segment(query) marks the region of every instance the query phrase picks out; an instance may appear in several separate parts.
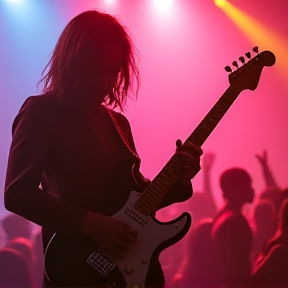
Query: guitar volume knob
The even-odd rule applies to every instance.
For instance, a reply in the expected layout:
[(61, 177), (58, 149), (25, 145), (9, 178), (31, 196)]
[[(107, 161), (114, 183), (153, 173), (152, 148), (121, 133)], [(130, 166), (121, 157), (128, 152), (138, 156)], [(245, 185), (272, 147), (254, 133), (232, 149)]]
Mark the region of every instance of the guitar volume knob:
[(132, 265), (129, 264), (125, 265), (125, 266), (124, 270), (125, 274), (130, 275), (134, 272), (134, 267)]

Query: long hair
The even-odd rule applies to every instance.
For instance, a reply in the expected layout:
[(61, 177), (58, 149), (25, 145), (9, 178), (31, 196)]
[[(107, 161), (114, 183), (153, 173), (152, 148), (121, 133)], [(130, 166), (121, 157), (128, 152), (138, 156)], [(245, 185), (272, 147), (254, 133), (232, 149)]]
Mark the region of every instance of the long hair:
[[(60, 36), (49, 61), (42, 73), (42, 77), (38, 83), (45, 83), (42, 92), (46, 94), (53, 94), (61, 101), (65, 101), (65, 97), (75, 97), (87, 90), (93, 81), (91, 70), (95, 64), (95, 54), (101, 57), (100, 53), (108, 44), (117, 45), (122, 49), (124, 56), (124, 60), (112, 93), (106, 96), (105, 100), (106, 104), (112, 106), (113, 108), (118, 107), (122, 110), (127, 100), (129, 89), (137, 99), (140, 80), (138, 67), (139, 61), (138, 53), (131, 39), (123, 25), (114, 17), (108, 14), (99, 12), (95, 10), (83, 12), (72, 19), (67, 25)], [(136, 80), (136, 85), (133, 81)]]

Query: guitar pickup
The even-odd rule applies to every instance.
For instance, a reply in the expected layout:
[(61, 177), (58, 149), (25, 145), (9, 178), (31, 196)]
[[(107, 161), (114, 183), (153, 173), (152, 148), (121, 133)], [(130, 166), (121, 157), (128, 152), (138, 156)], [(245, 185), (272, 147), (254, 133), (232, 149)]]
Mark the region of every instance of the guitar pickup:
[(148, 220), (147, 216), (141, 213), (134, 208), (133, 207), (132, 205), (128, 205), (130, 206), (126, 206), (125, 213), (127, 215), (138, 223), (144, 226), (147, 222)]

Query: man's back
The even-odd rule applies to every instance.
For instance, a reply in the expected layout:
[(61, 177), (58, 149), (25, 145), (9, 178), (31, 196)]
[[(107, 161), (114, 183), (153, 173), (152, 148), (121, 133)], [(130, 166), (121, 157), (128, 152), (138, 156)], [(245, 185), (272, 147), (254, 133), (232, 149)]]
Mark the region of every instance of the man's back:
[(252, 232), (246, 219), (240, 212), (236, 212), (226, 207), (217, 215), (212, 228), (212, 239), (216, 254), (217, 260), (219, 265), (221, 280), (223, 287), (243, 287), (248, 286), (251, 268), (250, 261), (250, 256), (252, 241)]

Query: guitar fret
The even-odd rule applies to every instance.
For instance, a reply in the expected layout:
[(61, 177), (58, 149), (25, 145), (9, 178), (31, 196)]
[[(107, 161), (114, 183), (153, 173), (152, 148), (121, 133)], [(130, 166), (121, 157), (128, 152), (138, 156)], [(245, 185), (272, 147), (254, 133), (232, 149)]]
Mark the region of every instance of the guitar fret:
[[(134, 208), (141, 211), (143, 214), (147, 215), (154, 211), (163, 198), (167, 193), (164, 191), (168, 191), (174, 183), (177, 178), (177, 175), (174, 168), (179, 166), (181, 162), (177, 157), (171, 158), (172, 161), (168, 163), (164, 170), (154, 180), (146, 189), (142, 194), (142, 195), (136, 202)], [(174, 167), (170, 164), (174, 159), (174, 163), (178, 163)]]
[(145, 206), (145, 209), (149, 210), (148, 214), (152, 211), (155, 206), (157, 206), (157, 205), (162, 197), (158, 197), (157, 201), (150, 198), (150, 200), (148, 194), (147, 196), (145, 195), (146, 196), (142, 199), (140, 201), (140, 198), (138, 203), (139, 203)]
[(158, 191), (160, 190), (156, 188), (158, 187), (154, 187), (156, 186), (154, 181), (152, 184), (151, 183), (147, 190), (147, 194), (153, 194), (157, 197), (161, 197), (163, 196), (161, 192), (162, 191)]
[(148, 207), (145, 207), (145, 202), (139, 202), (137, 201), (133, 206), (134, 210), (135, 209), (144, 215), (148, 216), (150, 214), (149, 209)]
[[(152, 190), (151, 192), (149, 191), (143, 195), (144, 196), (140, 198), (137, 202), (138, 202), (138, 201), (142, 203), (143, 201), (146, 205), (148, 201), (150, 203), (150, 207), (154, 207), (156, 202), (157, 203), (158, 203), (162, 197), (162, 194), (158, 193), (158, 191), (157, 190), (153, 190), (152, 188), (153, 187), (149, 188)], [(149, 201), (149, 197), (150, 199), (154, 202)], [(156, 192), (157, 193), (152, 193), (152, 192)]]
[(165, 181), (162, 181), (162, 179), (158, 177), (154, 183), (151, 185), (155, 186), (156, 190), (160, 192), (160, 193), (162, 196), (161, 189), (162, 191), (164, 187), (165, 189), (166, 184), (165, 186)]
[(150, 195), (153, 195), (150, 193), (151, 194), (146, 193), (145, 196), (146, 197), (143, 197), (142, 201), (146, 203), (145, 204), (151, 207), (155, 205), (155, 201), (152, 199)]
[(232, 89), (234, 88), (229, 87), (222, 96), (212, 108), (193, 132), (188, 138), (188, 140), (195, 144), (199, 146), (203, 146), (202, 145), (217, 125), (222, 118), (233, 103), (239, 94), (239, 93)]
[[(169, 181), (165, 182), (165, 179), (159, 178), (159, 177), (154, 181), (156, 182), (153, 182), (151, 189), (152, 189), (158, 193), (159, 195), (163, 196), (163, 191), (166, 187), (166, 189), (170, 187), (173, 183), (173, 181), (167, 182)], [(167, 178), (166, 178), (166, 179), (170, 180)]]
[[(145, 193), (138, 199), (134, 205), (134, 208), (138, 210), (138, 211), (142, 210), (141, 211), (144, 215), (148, 215), (152, 212), (154, 212), (157, 206), (161, 201), (163, 197), (163, 195), (159, 192), (162, 192), (158, 190), (153, 186), (148, 186), (147, 190), (146, 188)], [(148, 199), (149, 197), (153, 197), (153, 199)], [(150, 201), (153, 200), (153, 202)]]
[[(148, 197), (152, 199), (153, 199), (154, 202), (156, 202), (160, 200), (158, 199), (162, 197), (162, 194), (158, 193), (151, 193), (154, 191), (150, 191), (144, 194), (146, 195), (142, 198)], [(156, 192), (158, 192), (157, 190)]]
[(149, 205), (150, 207), (152, 203), (152, 207), (154, 203), (150, 202), (150, 205), (149, 202), (149, 194), (145, 193), (146, 194), (142, 196), (144, 197), (140, 197), (137, 201), (136, 203), (138, 203), (146, 208), (148, 208), (147, 206)]
[[(180, 172), (180, 168), (183, 160), (174, 154), (161, 171), (144, 191), (141, 196), (136, 202), (134, 208), (138, 210), (144, 211), (146, 215), (147, 215), (154, 211), (163, 198), (167, 193), (177, 179)], [(150, 201), (153, 200), (153, 203)]]
[[(178, 172), (179, 168), (180, 167), (182, 162), (180, 158), (175, 156), (173, 157), (172, 157), (169, 163), (169, 165), (167, 165), (164, 173), (168, 175), (164, 175), (170, 179), (176, 177), (177, 177)], [(171, 165), (172, 161), (174, 164), (175, 165)]]

